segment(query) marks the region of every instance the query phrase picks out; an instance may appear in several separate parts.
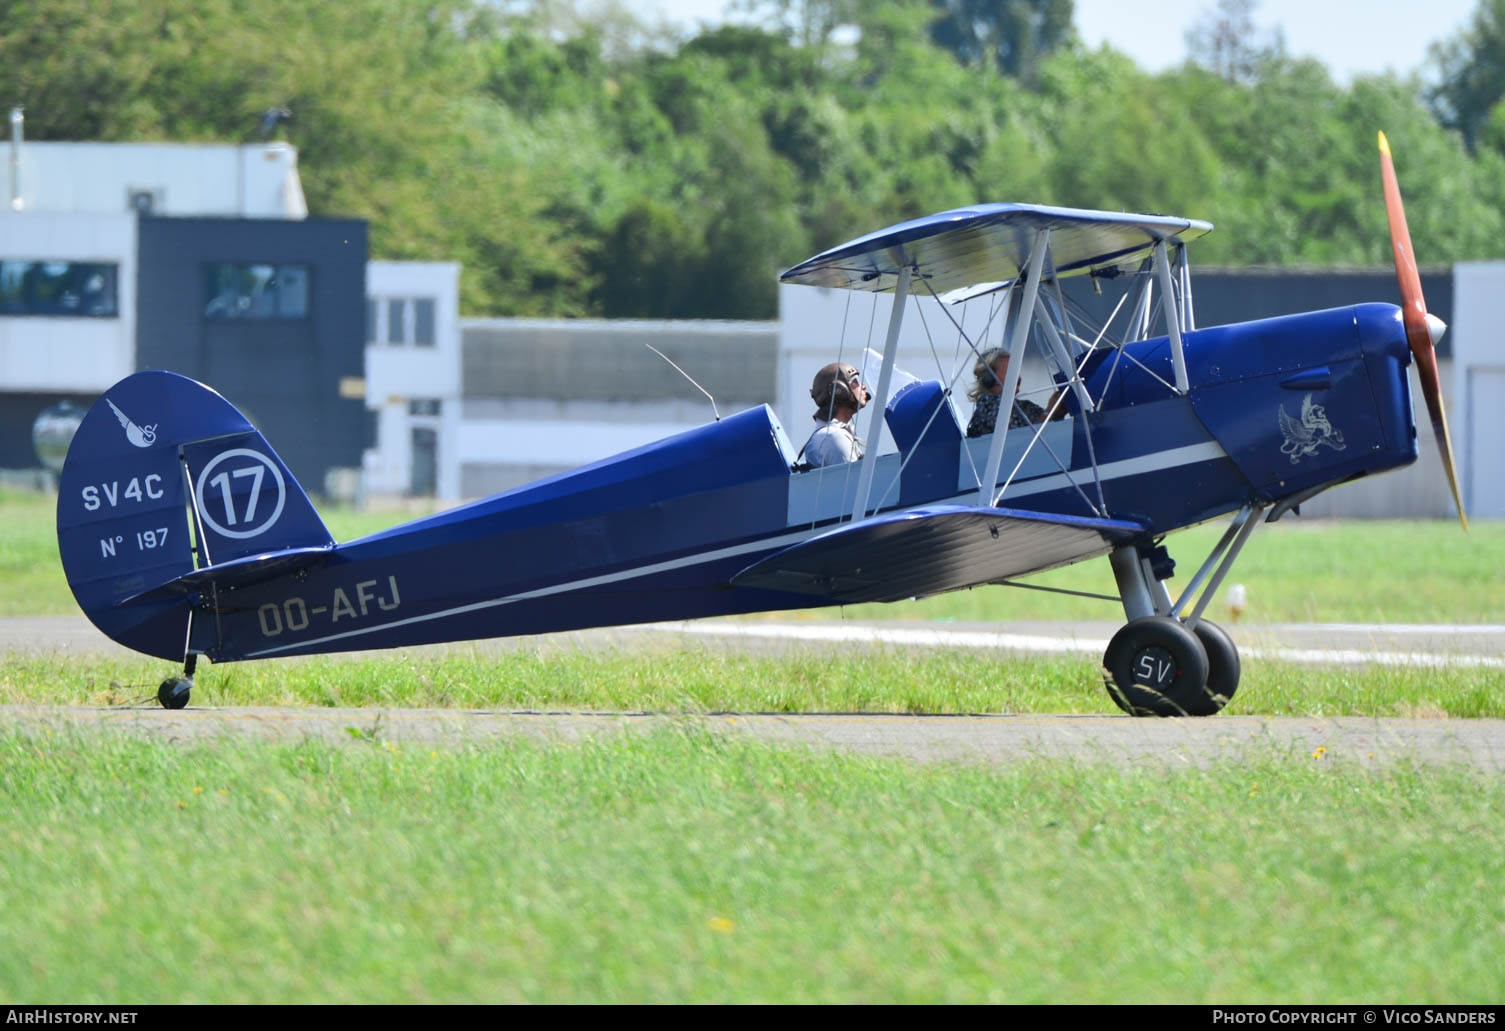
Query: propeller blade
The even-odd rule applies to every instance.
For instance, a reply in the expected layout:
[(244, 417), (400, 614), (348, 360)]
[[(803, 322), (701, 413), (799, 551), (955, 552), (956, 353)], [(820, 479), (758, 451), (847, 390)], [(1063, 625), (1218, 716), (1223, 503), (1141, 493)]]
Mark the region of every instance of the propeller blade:
[[(1386, 211), (1400, 295), (1403, 323), (1416, 366), (1443, 465), (1463, 529), (1467, 531), (1467, 520), (1462, 504), (1439, 379), (1434, 343), (1433, 324), (1441, 326), (1441, 321), (1428, 314), (1388, 141), (1381, 131), (1378, 136)], [(1441, 339), (1441, 330), (1437, 330), (1436, 338)]]

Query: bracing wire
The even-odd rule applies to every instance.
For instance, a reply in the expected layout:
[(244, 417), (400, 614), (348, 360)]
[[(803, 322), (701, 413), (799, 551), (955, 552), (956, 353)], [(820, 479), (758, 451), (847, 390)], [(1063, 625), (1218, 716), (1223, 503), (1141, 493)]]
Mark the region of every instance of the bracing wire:
[[(1072, 378), (1080, 382), (1082, 371), (1095, 353), (1104, 347), (1111, 347), (1116, 353), (1100, 397), (1082, 412), (1084, 419), (1101, 409), (1120, 362), (1125, 358), (1174, 393), (1176, 388), (1134, 355), (1126, 351), (1124, 342), (1104, 341), (1134, 290), (1126, 289), (1121, 295), (1106, 319), (1099, 325), (1097, 319), (1080, 303), (1062, 291), (1058, 276), (1053, 275), (1048, 278), (1068, 341), (1075, 340), (1079, 346), (1087, 341), (1076, 335), (1073, 325), (1073, 314), (1077, 323), (1090, 331), (1095, 330), (1095, 336), (1082, 353), (1080, 361), (1071, 362), (1059, 371), (1070, 377), (1050, 405), (1046, 418), (1035, 430), (1031, 439), (998, 492), (993, 496), (992, 503), (997, 505), (1019, 472), (1037, 442), (1043, 447), (1090, 511), (1102, 516), (1107, 510), (1100, 473), (1091, 436), (1090, 421), (1084, 422), (1085, 435), (1098, 500), (1095, 505), (1042, 434), (1063, 403)], [(928, 432), (967, 366), (968, 362), (962, 361), (964, 344), (970, 354), (968, 359), (981, 357), (988, 336), (1000, 311), (1010, 313), (1013, 290), (1018, 280), (994, 294), (986, 322), (980, 331), (973, 334), (967, 333), (965, 325), (967, 313), (964, 305), (960, 322), (937, 295), (928, 281), (920, 278), (927, 291), (957, 331), (952, 370), (949, 375), (940, 357), (922, 305), (915, 305), (938, 373), (945, 378), (945, 388), (942, 393), (942, 403), (932, 410), (920, 432), (920, 440)], [(901, 461), (896, 475), (887, 483), (879, 500), (872, 510), (879, 511), (900, 484), (902, 475), (914, 453), (912, 449)], [(1152, 324), (1155, 316), (1162, 310), (1160, 298), (1151, 302), (1149, 312), (1140, 304), (1134, 305), (1147, 317), (1141, 320)], [(875, 292), (869, 321), (867, 353), (871, 353), (872, 334), (876, 323), (877, 295)], [(975, 481), (981, 486), (981, 476), (970, 448), (963, 447)], [(841, 354), (844, 355), (848, 315), (844, 311)], [(884, 413), (875, 413), (869, 418), (869, 433), (877, 420), (883, 418)], [(850, 487), (851, 465), (856, 463), (849, 463), (845, 474), (846, 488)], [(1142, 269), (1134, 272), (1135, 278), (1149, 275)], [(1037, 333), (1032, 332), (1037, 347), (1043, 347)], [(1013, 403), (1014, 410), (1019, 410), (1017, 397)], [(812, 521), (812, 530), (818, 520), (818, 506), (817, 519)], [(1030, 393), (1042, 393), (1047, 387)], [(1004, 320), (1005, 328), (1008, 320), (1006, 315)]]
[[(1015, 284), (1011, 283), (1001, 294), (1001, 300), (995, 303), (979, 338), (982, 343), (986, 343), (986, 335), (1000, 311), (1007, 313), (1011, 307), (1012, 295)], [(961, 326), (950, 312), (949, 307), (936, 296), (927, 281), (926, 286), (932, 298), (936, 300), (941, 310), (958, 330), (960, 340), (965, 340), (973, 356), (980, 361), (984, 349), (980, 349), (971, 339), (966, 336)], [(977, 468), (969, 446), (963, 450), (980, 492), (983, 488), (981, 472)], [(952, 389), (966, 367), (965, 362), (956, 368), (947, 384), (947, 394), (950, 395)], [(1007, 314), (1005, 314), (1004, 325), (1006, 329)]]
[[(877, 511), (881, 509), (895, 487), (900, 486), (903, 473), (918, 448), (911, 448), (908, 454), (903, 457), (895, 477), (885, 488), (873, 510)], [(935, 348), (932, 335), (923, 314), (923, 306), (916, 302), (915, 307), (927, 340), (937, 365), (937, 371), (944, 376), (945, 372)], [(941, 402), (931, 412), (916, 439), (922, 440), (939, 414), (944, 408), (951, 392), (949, 383), (942, 393)], [(971, 463), (970, 452), (968, 458)]]
[[(1003, 489), (994, 494), (992, 489), (997, 485), (984, 485), (980, 474), (971, 455), (971, 447), (965, 447), (964, 452), (972, 469), (974, 479), (977, 483), (980, 496), (986, 490), (986, 496), (991, 497), (991, 504), (995, 506), (1007, 488), (1037, 442), (1041, 444), (1080, 496), (1089, 509), (1096, 514), (1101, 514), (1097, 506), (1094, 506), (1072, 477), (1068, 465), (1062, 462), (1059, 457), (1042, 436), (1045, 428), (1054, 413), (1064, 401), (1064, 392), (1057, 399), (1045, 421), (1041, 423), (1030, 442), (1026, 446), (1013, 470), (1004, 485)], [(932, 297), (941, 305), (941, 309), (960, 331), (960, 326), (944, 304), (934, 293), (933, 289), (927, 282), (926, 286)], [(1021, 310), (1019, 318), (1033, 318), (1033, 313), (1026, 313)], [(1017, 398), (1011, 402), (1011, 410), (1018, 410)], [(1097, 469), (1094, 457), (1093, 465), (1094, 477), (1097, 478)], [(1011, 284), (1006, 293), (1011, 294), (1014, 284)], [(1003, 431), (1007, 433), (1007, 422)], [(1099, 481), (1099, 493), (1101, 493), (1101, 485)], [(1075, 374), (1080, 374), (1079, 368)], [(995, 432), (999, 431), (995, 425)], [(928, 430), (929, 423), (925, 425)]]
[[(945, 405), (945, 400), (951, 396), (956, 381), (965, 369), (967, 364), (962, 363), (950, 375), (943, 390), (942, 401), (930, 414), (916, 439), (922, 440)], [(956, 320), (947, 307), (935, 294), (929, 283), (922, 280), (931, 296), (959, 333), (956, 354), (960, 355), (961, 342), (965, 341), (973, 355), (981, 356), (979, 349), (966, 334), (963, 325)], [(924, 308), (917, 299), (916, 310), (939, 373), (943, 377), (948, 375), (942, 364), (924, 313)], [(900, 485), (902, 474), (915, 452), (914, 448), (902, 459), (897, 475), (884, 490), (875, 509), (880, 509), (895, 487)], [(985, 335), (1001, 308), (1006, 311), (1013, 285), (1003, 293), (1003, 304), (994, 303), (982, 332)], [(963, 449), (980, 491), (982, 478), (969, 448)]]
[[(1065, 391), (1061, 390), (1044, 418), (1038, 425), (1031, 439), (1003, 484), (992, 497), (991, 506), (996, 507), (1012, 483), (1036, 443), (1042, 445), (1088, 508), (1096, 515), (1105, 516), (1105, 509), (1100, 509), (1092, 503), (1076, 481), (1067, 465), (1062, 462), (1043, 435), (1045, 430), (1065, 400)], [(1101, 491), (1100, 477), (1094, 461), (1093, 467), (1094, 477)], [(1016, 400), (1012, 408), (1022, 412)], [(1090, 444), (1090, 431), (1087, 435)]]

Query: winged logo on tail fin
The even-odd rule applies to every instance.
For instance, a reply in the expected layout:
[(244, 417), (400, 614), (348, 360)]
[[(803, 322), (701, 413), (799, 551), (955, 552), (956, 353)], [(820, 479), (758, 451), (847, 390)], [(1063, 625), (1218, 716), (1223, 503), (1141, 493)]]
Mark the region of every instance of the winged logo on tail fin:
[(156, 439), (156, 428), (158, 424), (142, 427), (137, 425), (116, 406), (113, 402), (106, 398), (106, 402), (126, 431), (126, 436), (130, 443), (138, 447), (144, 448), (152, 446)]
[(1312, 396), (1309, 392), (1302, 401), (1300, 421), (1289, 415), (1282, 404), (1278, 413), (1279, 425), (1285, 440), (1281, 448), (1282, 453), (1289, 455), (1293, 464), (1298, 463), (1302, 457), (1309, 457), (1316, 454), (1320, 446), (1325, 445), (1341, 451), (1347, 449), (1342, 433), (1334, 428), (1326, 416), (1324, 407), (1313, 403)]

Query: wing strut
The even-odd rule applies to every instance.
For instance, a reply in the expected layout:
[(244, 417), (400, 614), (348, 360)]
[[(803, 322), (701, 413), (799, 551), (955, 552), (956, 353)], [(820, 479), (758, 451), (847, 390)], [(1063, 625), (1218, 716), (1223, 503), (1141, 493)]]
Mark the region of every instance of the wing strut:
[(885, 426), (884, 418), (897, 348), (898, 338), (911, 281), (911, 268), (906, 263), (899, 271), (883, 356), (877, 394), (872, 403), (871, 437), (862, 461), (852, 518), (856, 522), (864, 517), (875, 473), (880, 443)]
[(1124, 341), (1148, 339), (1153, 307), (1153, 291), (1151, 287), (1151, 278), (1153, 259), (1152, 255), (1141, 266), (1140, 280), (1136, 287), (1137, 291), (1132, 309), (1133, 321), (1129, 335)]
[(1019, 386), (1023, 368), (1023, 354), (1028, 332), (1033, 321), (1043, 265), (1050, 238), (1050, 229), (1037, 232), (1030, 254), (1025, 283), (1025, 293), (1016, 316), (1009, 348), (1010, 382), (1003, 387), (1003, 398), (1008, 399), (1008, 405), (1000, 404), (998, 423), (995, 427), (982, 483), (990, 505), (996, 505), (999, 499), (995, 494), (1009, 422), (1008, 413), (1012, 411), (1012, 400)]
[(1083, 411), (1089, 410), (1092, 406), (1092, 400), (1084, 385), (1066, 346), (1057, 329), (1037, 303), (1036, 314), (1054, 353), (1063, 374), (1070, 376), (1069, 385), (1077, 397)]
[(1183, 329), (1187, 331), (1192, 331), (1196, 329), (1196, 325), (1190, 280), (1189, 259), (1187, 255), (1185, 244), (1178, 246), (1178, 258), (1179, 280), (1181, 292)]
[(1154, 261), (1163, 296), (1162, 307), (1165, 316), (1170, 344), (1176, 391), (1185, 395), (1190, 388), (1186, 370), (1180, 322), (1177, 316), (1176, 294), (1173, 288), (1172, 276), (1164, 239), (1155, 244)]

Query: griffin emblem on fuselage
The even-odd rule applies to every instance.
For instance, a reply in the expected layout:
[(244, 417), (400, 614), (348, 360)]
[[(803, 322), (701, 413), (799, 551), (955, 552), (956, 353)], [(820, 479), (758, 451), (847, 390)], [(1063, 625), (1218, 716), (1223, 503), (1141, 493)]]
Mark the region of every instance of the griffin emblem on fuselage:
[(1343, 434), (1333, 427), (1327, 418), (1323, 406), (1313, 404), (1312, 396), (1309, 392), (1303, 399), (1299, 421), (1288, 414), (1283, 404), (1279, 407), (1278, 417), (1280, 428), (1285, 440), (1281, 448), (1282, 453), (1289, 455), (1293, 464), (1298, 463), (1302, 457), (1314, 456), (1320, 446), (1325, 445), (1337, 450), (1346, 450)]

